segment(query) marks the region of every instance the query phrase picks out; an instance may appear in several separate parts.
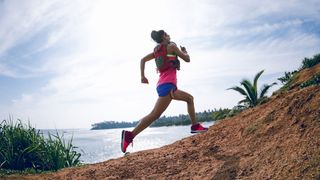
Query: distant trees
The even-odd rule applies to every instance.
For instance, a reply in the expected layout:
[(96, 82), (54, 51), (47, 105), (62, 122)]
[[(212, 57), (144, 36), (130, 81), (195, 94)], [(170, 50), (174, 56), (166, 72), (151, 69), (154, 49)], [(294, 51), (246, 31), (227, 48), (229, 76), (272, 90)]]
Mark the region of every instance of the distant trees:
[(253, 107), (259, 104), (265, 100), (266, 96), (264, 95), (268, 92), (269, 88), (277, 84), (278, 83), (273, 83), (269, 85), (268, 84), (264, 84), (260, 91), (259, 95), (258, 93), (257, 84), (258, 84), (258, 80), (263, 72), (265, 71), (263, 70), (262, 70), (255, 75), (253, 82), (248, 81), (250, 80), (245, 79), (240, 82), (240, 83), (244, 88), (238, 87), (240, 86), (235, 86), (227, 89), (230, 90), (234, 90), (238, 92), (244, 96), (244, 99), (238, 102), (239, 105), (242, 106), (241, 105), (245, 107)]
[(103, 121), (105, 122), (101, 122), (90, 125), (92, 126), (91, 130), (107, 129), (122, 128), (126, 128), (133, 127), (137, 125), (138, 121), (132, 122), (124, 122), (108, 121)]
[[(155, 121), (151, 124), (151, 127), (170, 126), (175, 125), (187, 125), (191, 124), (191, 121), (188, 115), (182, 115), (182, 114), (178, 116), (170, 116), (168, 117), (164, 116)], [(196, 113), (196, 118), (198, 122), (203, 122), (214, 121), (217, 119), (214, 119), (212, 115), (214, 111), (212, 110), (207, 110), (209, 111), (205, 111)]]
[[(183, 125), (187, 125), (191, 124), (191, 121), (188, 115), (185, 115), (181, 114), (177, 116), (163, 116), (158, 119), (151, 124), (151, 127), (171, 126), (176, 125), (174, 126)], [(93, 124), (91, 130), (105, 129), (124, 128), (135, 127), (139, 122), (140, 121), (128, 122), (123, 122), (107, 121)], [(198, 122), (205, 122), (218, 120), (214, 118), (213, 113), (218, 110), (204, 110), (206, 111), (196, 113), (196, 117)]]

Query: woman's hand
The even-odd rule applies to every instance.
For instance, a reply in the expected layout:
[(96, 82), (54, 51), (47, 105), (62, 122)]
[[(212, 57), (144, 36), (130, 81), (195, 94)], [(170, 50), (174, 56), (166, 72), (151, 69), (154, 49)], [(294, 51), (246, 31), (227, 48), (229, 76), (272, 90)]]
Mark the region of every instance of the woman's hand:
[(152, 53), (154, 52), (150, 53), (143, 58), (141, 59), (140, 63), (141, 79), (141, 83), (149, 84), (147, 83), (149, 83), (147, 77), (146, 79), (144, 71), (145, 67), (145, 64), (146, 62), (151, 60), (154, 59), (154, 53)]
[(182, 46), (180, 46), (181, 51), (185, 53), (187, 53), (186, 48)]
[(149, 84), (148, 79), (145, 77), (141, 77), (141, 83), (148, 84)]
[(187, 52), (185, 47), (180, 46), (180, 50), (175, 44), (171, 44), (173, 45), (169, 46), (170, 50), (170, 54), (172, 52), (181, 58), (186, 62), (190, 62), (190, 57)]

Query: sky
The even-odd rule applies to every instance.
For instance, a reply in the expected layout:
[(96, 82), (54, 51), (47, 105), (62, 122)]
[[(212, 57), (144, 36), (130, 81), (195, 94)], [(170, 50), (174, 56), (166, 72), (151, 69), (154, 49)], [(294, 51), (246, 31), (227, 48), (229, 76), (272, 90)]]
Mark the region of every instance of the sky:
[[(152, 52), (155, 45), (150, 36), (152, 30), (165, 30), (177, 45), (185, 46), (191, 57), (191, 63), (182, 62), (181, 69), (178, 73), (178, 88), (194, 95), (196, 112), (217, 108), (232, 108), (242, 99), (241, 95), (234, 91), (226, 89), (239, 84), (242, 79), (252, 80), (255, 74), (261, 70), (265, 70), (260, 79), (258, 86), (275, 82), (279, 83), (270, 90), (269, 95), (282, 85), (277, 79), (286, 72), (296, 70), (301, 64), (302, 59), (320, 53), (320, 0), (288, 0), (284, 1), (272, 0), (164, 0), (160, 1), (146, 0), (113, 0), (30, 0), (26, 1), (12, 0), (0, 0), (0, 119), (20, 119), (40, 129), (50, 129), (91, 128), (91, 124), (104, 121), (138, 121), (151, 111), (157, 99), (156, 86), (158, 76), (154, 61), (147, 62), (145, 72), (150, 84), (140, 84), (140, 59)], [(173, 101), (163, 115), (172, 116), (187, 113), (186, 102)]]

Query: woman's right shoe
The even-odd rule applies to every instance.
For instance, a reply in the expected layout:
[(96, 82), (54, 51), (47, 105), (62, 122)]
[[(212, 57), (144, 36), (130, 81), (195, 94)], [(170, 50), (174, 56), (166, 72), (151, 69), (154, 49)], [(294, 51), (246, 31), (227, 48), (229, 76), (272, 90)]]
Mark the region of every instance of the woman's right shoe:
[(209, 129), (204, 127), (199, 123), (192, 125), (191, 128), (191, 133), (198, 133), (205, 132)]
[(133, 136), (132, 132), (123, 130), (122, 132), (121, 141), (121, 150), (124, 154), (125, 153), (127, 148), (129, 144), (133, 142), (133, 140), (134, 136)]

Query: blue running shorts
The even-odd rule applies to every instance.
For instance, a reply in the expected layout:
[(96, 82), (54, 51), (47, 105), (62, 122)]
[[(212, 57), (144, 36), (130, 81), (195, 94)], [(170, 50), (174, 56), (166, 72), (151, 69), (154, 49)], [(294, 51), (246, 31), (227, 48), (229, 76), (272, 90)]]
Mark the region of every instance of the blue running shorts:
[(174, 84), (170, 83), (164, 83), (166, 84), (162, 84), (157, 87), (157, 92), (159, 96), (159, 97), (163, 97), (168, 95), (171, 91), (172, 89), (173, 91), (173, 92), (177, 90), (177, 88)]

